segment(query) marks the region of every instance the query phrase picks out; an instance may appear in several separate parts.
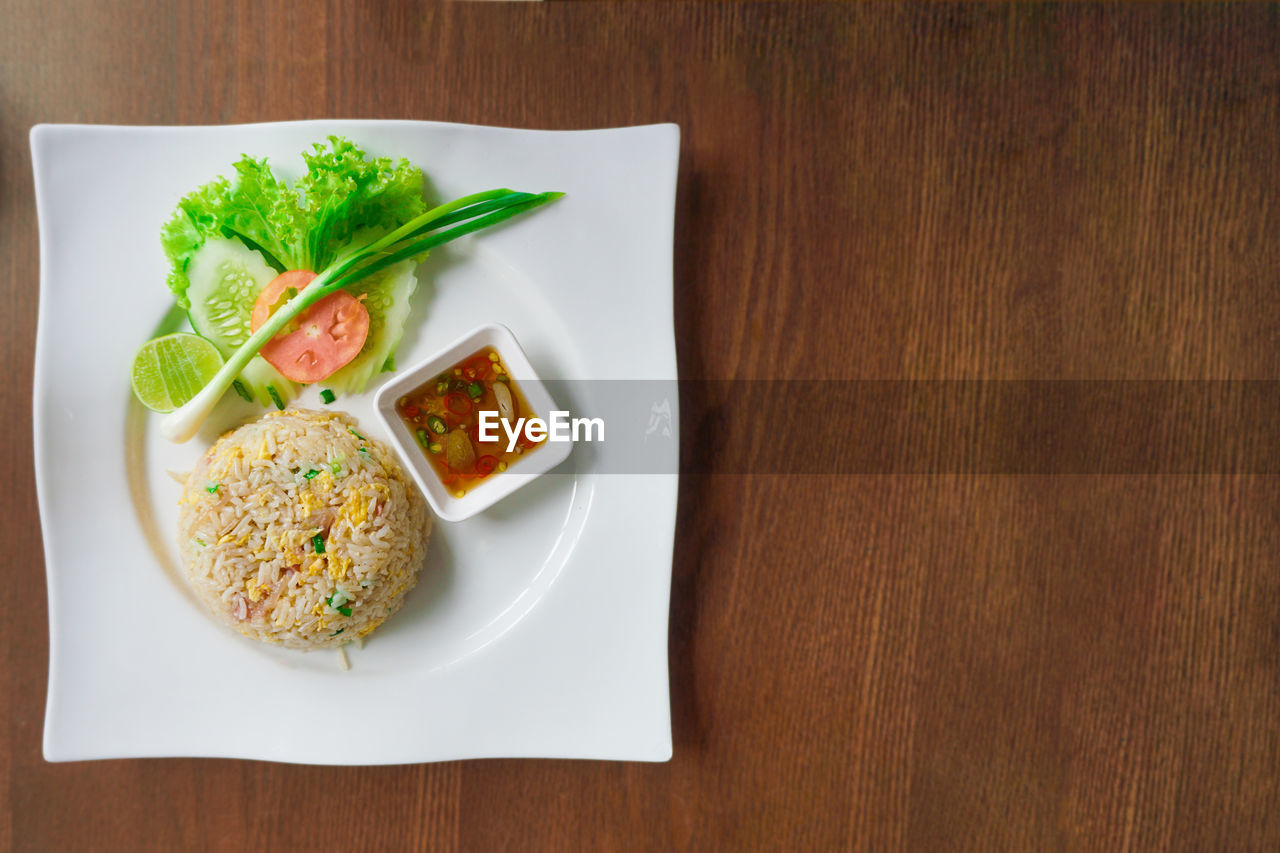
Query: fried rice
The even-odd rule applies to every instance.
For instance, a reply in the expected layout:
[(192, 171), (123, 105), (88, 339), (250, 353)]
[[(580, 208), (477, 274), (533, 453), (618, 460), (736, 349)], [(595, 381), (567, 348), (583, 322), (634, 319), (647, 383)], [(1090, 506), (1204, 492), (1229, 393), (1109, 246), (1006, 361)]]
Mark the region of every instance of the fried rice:
[(272, 413), (222, 436), (188, 476), (179, 503), (179, 550), (188, 581), (216, 619), (249, 637), (298, 649), (332, 648), (369, 634), (400, 607), (406, 594), (415, 585), (430, 534), (431, 518), (424, 501), (387, 446), (362, 436), (354, 419), (342, 413), (293, 409)]

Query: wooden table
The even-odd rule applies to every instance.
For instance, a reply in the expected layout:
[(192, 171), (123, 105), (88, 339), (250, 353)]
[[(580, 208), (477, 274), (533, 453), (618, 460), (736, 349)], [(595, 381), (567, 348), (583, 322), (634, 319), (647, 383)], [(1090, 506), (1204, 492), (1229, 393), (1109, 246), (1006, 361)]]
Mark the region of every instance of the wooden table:
[[(26, 131), (35, 122), (194, 124), (323, 117), (398, 117), (561, 129), (675, 121), (683, 128), (676, 262), (676, 321), (682, 378), (1271, 380), (1280, 375), (1280, 18), (1274, 8), (1022, 8), (695, 4), (415, 4), (240, 2), (219, 12), (200, 4), (100, 4), (14, 0), (0, 28), (0, 265), (3, 269), (0, 497), (6, 667), (0, 759), (7, 796), (0, 837), (19, 849), (384, 849), (1164, 849), (1280, 849), (1280, 479), (1212, 464), (1202, 470), (857, 472), (834, 476), (712, 471), (683, 478), (671, 610), (670, 660), (675, 752), (669, 765), (499, 760), (388, 768), (315, 768), (220, 760), (151, 760), (49, 765), (39, 755), (47, 668), (47, 617), (31, 458), (30, 382), (37, 303), (37, 238)], [(714, 413), (697, 399), (684, 399), (685, 448), (714, 424)]]

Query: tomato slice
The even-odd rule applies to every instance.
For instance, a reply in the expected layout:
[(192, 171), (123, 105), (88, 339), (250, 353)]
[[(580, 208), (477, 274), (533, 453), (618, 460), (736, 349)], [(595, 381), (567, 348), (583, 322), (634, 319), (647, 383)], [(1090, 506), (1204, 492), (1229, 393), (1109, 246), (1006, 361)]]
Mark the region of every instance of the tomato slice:
[[(344, 290), (339, 290), (314, 303), (259, 350), (261, 355), (287, 378), (300, 383), (312, 383), (326, 378), (353, 360), (363, 347), (368, 334), (370, 321), (368, 312), (364, 305)], [(279, 275), (262, 290), (256, 299), (250, 321), (251, 328), (254, 332), (281, 306), (291, 298), (290, 290), (297, 292), (308, 286), (316, 277), (315, 273), (303, 270), (291, 270)]]

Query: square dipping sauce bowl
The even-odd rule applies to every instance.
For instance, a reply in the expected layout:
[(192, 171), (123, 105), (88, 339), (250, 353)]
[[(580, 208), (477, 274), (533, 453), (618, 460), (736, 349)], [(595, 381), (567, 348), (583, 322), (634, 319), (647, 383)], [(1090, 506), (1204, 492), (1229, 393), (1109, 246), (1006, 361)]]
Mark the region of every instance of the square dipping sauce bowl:
[[(501, 324), (491, 323), (480, 327), (456, 340), (433, 356), (401, 372), (378, 391), (373, 404), (396, 450), (435, 512), (441, 519), (453, 522), (464, 520), (483, 511), (564, 461), (572, 450), (572, 441), (552, 441), (549, 437), (534, 451), (508, 466), (507, 470), (494, 473), (459, 498), (447, 489), (429, 461), (415, 434), (402, 419), (396, 407), (397, 400), (424, 386), (445, 371), (481, 350), (495, 351), (533, 410), (532, 414), (519, 412), (520, 417), (537, 417), (548, 423), (558, 407), (535, 373), (526, 355), (511, 331)], [(499, 425), (500, 441), (507, 441), (506, 431)]]

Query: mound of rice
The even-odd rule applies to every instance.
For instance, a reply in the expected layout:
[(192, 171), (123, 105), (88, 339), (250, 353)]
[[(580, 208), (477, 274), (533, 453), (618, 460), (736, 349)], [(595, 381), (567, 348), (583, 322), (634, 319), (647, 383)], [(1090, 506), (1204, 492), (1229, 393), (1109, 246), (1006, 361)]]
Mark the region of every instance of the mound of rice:
[(356, 421), (343, 413), (292, 409), (272, 413), (220, 437), (189, 475), (179, 502), (179, 549), (189, 582), (217, 619), (250, 637), (299, 649), (331, 648), (370, 633), (401, 606), (404, 596), (415, 585), (430, 534), (431, 518), (423, 499), (387, 447), (360, 435)]

